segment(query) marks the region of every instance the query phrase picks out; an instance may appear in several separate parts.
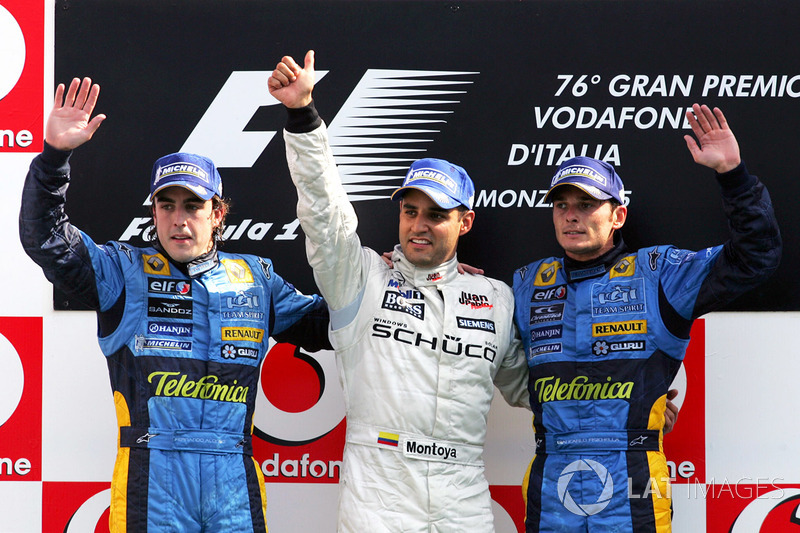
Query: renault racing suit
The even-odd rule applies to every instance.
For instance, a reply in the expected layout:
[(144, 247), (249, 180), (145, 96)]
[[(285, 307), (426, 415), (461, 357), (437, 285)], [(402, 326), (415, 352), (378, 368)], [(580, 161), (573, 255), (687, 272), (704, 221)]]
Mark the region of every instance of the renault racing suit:
[(670, 532), (671, 516), (667, 467), (662, 445), (666, 393), (683, 360), (693, 320), (759, 284), (777, 268), (781, 252), (781, 239), (766, 187), (741, 166), (717, 177), (722, 189), (731, 237), (727, 244), (693, 252), (669, 246), (655, 246), (629, 251), (619, 237), (613, 249), (594, 261), (584, 262), (552, 257), (532, 263), (514, 272), (515, 318), (523, 340), (530, 369), (529, 388), (538, 450), (526, 479), (527, 491), (526, 532)]
[(431, 269), (415, 268), (397, 245), (392, 256), (393, 268), (389, 268), (375, 251), (362, 247), (356, 232), (357, 218), (342, 186), (328, 142), (326, 127), (312, 108), (309, 121), (288, 125), (285, 135), (289, 167), (298, 191), (298, 215), (306, 236), (307, 253), (317, 284), (331, 310), (331, 341), (335, 349), (346, 403), (347, 431), (340, 485), (339, 531), (359, 533), (442, 532), (493, 532), (491, 500), (482, 457), (488, 415), (495, 384), (511, 405), (526, 406), (527, 369), (513, 322), (513, 296), (507, 284), (485, 277), (458, 274), (456, 258)]
[(70, 224), (63, 210), (69, 178), (69, 153), (45, 145), (44, 152), (33, 160), (24, 186), (19, 231), (25, 251), (42, 267), (49, 281), (97, 311), (99, 344), (107, 360), (119, 428), (117, 457), (113, 475), (110, 527), (112, 532), (266, 531), (266, 498), (262, 473), (251, 452), (252, 419), (259, 385), (259, 368), (268, 347), (267, 336), (283, 333), (282, 339), (313, 350), (328, 346), (326, 309), (320, 297), (302, 295), (273, 271), (271, 261), (256, 256), (221, 253), (215, 250), (188, 264), (173, 263), (160, 247), (138, 248), (119, 241), (100, 245)]

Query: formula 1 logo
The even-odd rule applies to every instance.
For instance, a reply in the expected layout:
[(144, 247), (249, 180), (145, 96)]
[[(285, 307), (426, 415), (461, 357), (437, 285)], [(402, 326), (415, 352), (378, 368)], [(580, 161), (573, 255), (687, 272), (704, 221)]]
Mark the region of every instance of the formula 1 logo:
[[(460, 102), (456, 96), (465, 92), (464, 85), (473, 83), (467, 78), (479, 72), (368, 69), (328, 127), (330, 143), (344, 187), (351, 202), (388, 198), (390, 192), (401, 184), (410, 163), (408, 152), (423, 153), (443, 121), (442, 116), (453, 113), (454, 106)], [(251, 168), (279, 131), (244, 131), (260, 107), (281, 105), (266, 89), (271, 71), (233, 71), (181, 148), (180, 152), (201, 153), (212, 159), (218, 168)], [(272, 227), (273, 223), (257, 222), (250, 226), (246, 234), (244, 223), (224, 236), (226, 240), (262, 240)], [(119, 239), (123, 241), (148, 234), (151, 221), (149, 217), (137, 217), (132, 220)], [(297, 238), (296, 225), (287, 224), (273, 240), (292, 240)], [(328, 71), (317, 70), (317, 84), (324, 79)], [(149, 205), (149, 199), (145, 199), (142, 205)]]
[(0, 51), (2, 51), (2, 69), (0, 69), (0, 152), (41, 152), (43, 145), (44, 25), (44, 3), (27, 0), (4, 0), (0, 8)]

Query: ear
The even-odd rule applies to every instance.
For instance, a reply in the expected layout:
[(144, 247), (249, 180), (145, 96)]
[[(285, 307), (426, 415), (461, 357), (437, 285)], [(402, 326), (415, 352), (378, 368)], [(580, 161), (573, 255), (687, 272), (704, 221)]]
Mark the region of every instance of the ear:
[(627, 216), (627, 207), (620, 205), (614, 209), (612, 226), (614, 230), (620, 229), (624, 224), (626, 220)]
[(212, 209), (212, 213), (211, 217), (212, 221), (212, 227), (216, 228), (216, 227), (220, 226), (224, 218), (226, 213), (226, 209), (224, 205), (220, 205), (219, 207)]
[(459, 236), (463, 236), (470, 231), (473, 225), (475, 216), (475, 212), (471, 210), (465, 213), (461, 216), (460, 225)]

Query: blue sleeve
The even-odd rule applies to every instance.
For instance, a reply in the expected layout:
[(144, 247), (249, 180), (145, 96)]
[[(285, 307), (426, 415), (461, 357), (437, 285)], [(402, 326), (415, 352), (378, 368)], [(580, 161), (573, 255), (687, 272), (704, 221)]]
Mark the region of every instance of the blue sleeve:
[[(316, 351), (322, 349), (332, 349), (328, 336), (329, 314), (327, 305), (319, 295), (304, 295), (273, 271), (270, 276), (271, 298), (270, 312), (271, 336), (279, 342), (287, 342), (311, 351)], [(262, 266), (266, 263), (271, 268), (271, 263), (261, 260)]]
[(782, 241), (769, 194), (765, 186), (754, 176), (749, 174), (743, 162), (734, 170), (717, 176), (723, 195), (723, 206), (729, 225), (730, 239), (722, 245), (707, 249), (697, 253), (671, 248), (667, 251), (661, 277), (662, 287), (667, 300), (683, 318), (692, 319), (717, 309), (764, 282), (778, 268), (782, 252)]
[(19, 229), (22, 246), (29, 257), (41, 267), (47, 279), (65, 293), (79, 300), (92, 309), (102, 311), (108, 309), (119, 299), (124, 287), (121, 272), (116, 264), (116, 256), (105, 247), (96, 245), (83, 233), (71, 224), (65, 212), (66, 194), (69, 182), (69, 157), (72, 153), (57, 150), (45, 144), (44, 151), (33, 160), (24, 184), (19, 219)]

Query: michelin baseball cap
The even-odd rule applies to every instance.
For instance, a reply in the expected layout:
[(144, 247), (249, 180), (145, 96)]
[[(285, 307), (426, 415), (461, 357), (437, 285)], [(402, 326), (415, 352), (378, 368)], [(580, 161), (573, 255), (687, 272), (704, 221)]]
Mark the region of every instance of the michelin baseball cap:
[(401, 186), (392, 193), (391, 200), (398, 200), (410, 189), (419, 190), (429, 196), (436, 204), (445, 209), (451, 209), (461, 205), (473, 209), (475, 191), (473, 182), (465, 170), (461, 167), (441, 159), (425, 158), (416, 161), (411, 165)]
[(571, 185), (577, 187), (598, 200), (606, 200), (613, 199), (624, 205), (625, 196), (623, 182), (611, 164), (590, 157), (578, 156), (565, 161), (559, 168), (551, 181), (549, 190), (545, 198), (546, 203), (554, 189), (563, 185)]
[(206, 157), (188, 153), (174, 153), (159, 158), (154, 164), (152, 172), (150, 190), (151, 201), (157, 192), (167, 187), (178, 186), (185, 188), (203, 200), (209, 200), (216, 195), (222, 198), (222, 183), (221, 178), (213, 162)]

